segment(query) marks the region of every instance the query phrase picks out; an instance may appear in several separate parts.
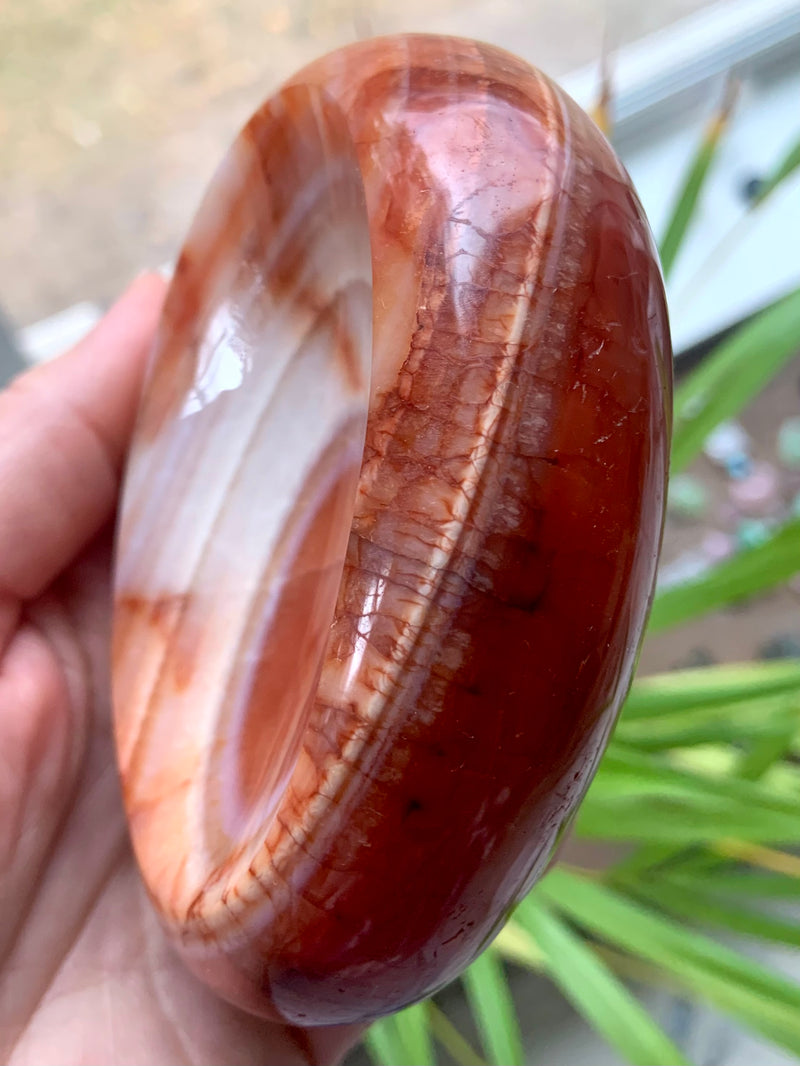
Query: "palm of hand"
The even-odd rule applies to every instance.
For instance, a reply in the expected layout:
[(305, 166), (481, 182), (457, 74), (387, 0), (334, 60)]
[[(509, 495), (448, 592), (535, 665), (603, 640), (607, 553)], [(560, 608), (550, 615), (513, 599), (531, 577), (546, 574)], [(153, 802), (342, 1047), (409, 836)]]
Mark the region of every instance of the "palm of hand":
[[(16, 1066), (46, 1062), (102, 1064), (291, 1063), (336, 1061), (354, 1034), (352, 1029), (303, 1032), (253, 1018), (217, 1000), (186, 971), (170, 949), (146, 900), (129, 846), (114, 759), (109, 696), (110, 579), (111, 540), (106, 513), (103, 531), (81, 541), (67, 529), (49, 529), (50, 541), (61, 541), (61, 548), (29, 536), (21, 549), (0, 532), (0, 590), (0, 628), (0, 915), (0, 1060)], [(145, 320), (129, 327), (140, 364), (132, 377), (138, 388), (139, 372), (160, 301), (161, 287), (151, 280), (138, 297)], [(23, 511), (31, 502), (5, 473), (0, 435), (0, 507), (6, 492), (11, 510)], [(25, 581), (28, 572), (51, 577), (44, 589)], [(30, 399), (24, 387), (10, 401), (24, 406)], [(59, 551), (70, 556), (67, 567), (55, 569)], [(118, 307), (135, 303), (142, 283)], [(86, 419), (77, 404), (66, 419)], [(14, 588), (36, 588), (34, 596), (15, 594)], [(98, 437), (98, 429), (85, 424), (84, 437)], [(106, 474), (111, 450), (101, 441)], [(30, 480), (31, 470), (22, 459), (22, 474)], [(107, 344), (109, 326), (98, 331)]]

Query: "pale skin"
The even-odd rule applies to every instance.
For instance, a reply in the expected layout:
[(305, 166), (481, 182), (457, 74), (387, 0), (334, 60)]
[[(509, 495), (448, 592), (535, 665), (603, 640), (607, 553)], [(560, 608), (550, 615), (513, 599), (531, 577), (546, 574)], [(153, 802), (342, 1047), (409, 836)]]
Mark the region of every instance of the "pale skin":
[(140, 277), (87, 339), (58, 360), (24, 374), (0, 395), (0, 1062), (15, 1066), (122, 1064), (129, 1066), (337, 1063), (359, 1035), (356, 1027), (301, 1031), (257, 1019), (219, 1001), (186, 972), (167, 944), (144, 895), (129, 846), (114, 757), (110, 715), (109, 668), (111, 549), (121, 474), (130, 440), (145, 365), (166, 287), (158, 276)]

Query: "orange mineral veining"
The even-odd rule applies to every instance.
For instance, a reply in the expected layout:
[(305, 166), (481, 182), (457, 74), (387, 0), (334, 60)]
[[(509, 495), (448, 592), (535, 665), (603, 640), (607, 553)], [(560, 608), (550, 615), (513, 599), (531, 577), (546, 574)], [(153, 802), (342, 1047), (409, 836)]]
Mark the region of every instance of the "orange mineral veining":
[(371, 1019), (425, 996), (467, 966), (544, 867), (593, 775), (629, 684), (653, 589), (663, 516), (669, 437), (671, 358), (662, 280), (645, 218), (622, 165), (589, 119), (545, 77), (508, 53), (472, 42), (420, 35), (361, 43), (332, 54), (303, 71), (252, 118), (223, 163), (192, 227), (168, 297), (129, 464), (119, 529), (113, 671), (117, 746), (134, 847), (150, 896), (187, 964), (225, 997), (252, 1011), (300, 1025)]

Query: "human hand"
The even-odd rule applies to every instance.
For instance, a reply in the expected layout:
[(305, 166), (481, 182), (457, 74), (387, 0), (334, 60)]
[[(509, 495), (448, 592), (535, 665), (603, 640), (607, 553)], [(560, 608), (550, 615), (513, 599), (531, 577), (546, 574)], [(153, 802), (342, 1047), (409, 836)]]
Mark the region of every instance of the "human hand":
[(146, 359), (164, 295), (164, 282), (155, 275), (137, 281), (91, 335), (64, 357), (20, 376), (0, 397), (0, 1044), (0, 1061), (11, 1066), (53, 1064), (202, 1064), (331, 1063), (337, 1061), (359, 1033), (354, 1026), (302, 1031), (253, 1018), (219, 1001), (186, 971), (168, 946), (145, 897), (130, 850), (119, 791), (110, 720), (109, 655), (113, 523), (122, 466), (132, 430)]

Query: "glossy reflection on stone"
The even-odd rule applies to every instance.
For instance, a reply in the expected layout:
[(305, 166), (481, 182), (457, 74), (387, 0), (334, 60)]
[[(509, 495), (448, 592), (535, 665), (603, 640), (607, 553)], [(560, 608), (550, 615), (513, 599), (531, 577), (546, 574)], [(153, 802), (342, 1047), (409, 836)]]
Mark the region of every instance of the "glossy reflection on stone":
[(296, 87), (286, 90), (251, 120), (225, 160), (203, 204), (179, 261), (160, 330), (126, 480), (119, 533), (114, 644), (114, 681), (117, 742), (134, 842), (149, 887), (168, 917), (178, 920), (193, 908), (215, 927), (228, 887), (247, 875), (291, 777), (315, 694), (345, 558), (363, 449), (369, 393), (372, 317), (368, 228), (360, 175), (341, 114), (314, 89)]
[(670, 350), (662, 283), (646, 222), (626, 174), (593, 124), (542, 75), (498, 49), (454, 39), (403, 36), (355, 45), (311, 65), (251, 121), (224, 164), (193, 227), (171, 291), (131, 459), (121, 519), (116, 595), (114, 690), (119, 755), (134, 844), (148, 890), (189, 965), (222, 994), (248, 1009), (303, 1025), (372, 1018), (426, 995), (462, 970), (544, 866), (591, 778), (630, 680), (653, 586), (662, 523), (669, 437)]

